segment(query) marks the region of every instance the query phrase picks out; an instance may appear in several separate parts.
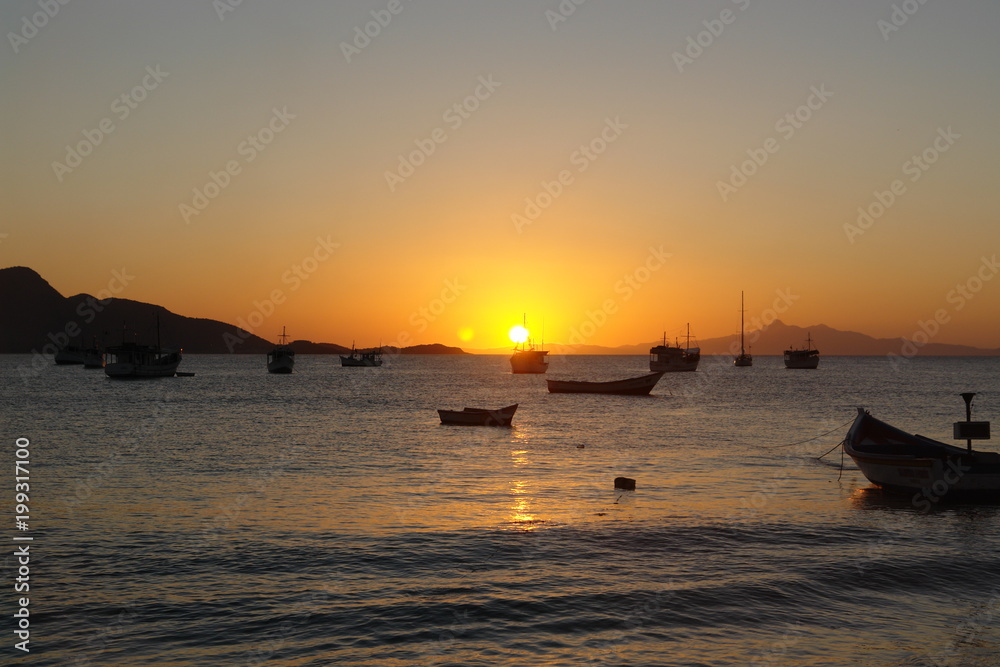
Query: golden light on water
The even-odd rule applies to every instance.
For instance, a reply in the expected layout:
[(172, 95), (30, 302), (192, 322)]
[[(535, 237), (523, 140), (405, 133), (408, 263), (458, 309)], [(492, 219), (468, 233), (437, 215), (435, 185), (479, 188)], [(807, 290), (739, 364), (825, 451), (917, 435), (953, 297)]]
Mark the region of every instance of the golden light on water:
[(523, 343), (529, 338), (529, 331), (524, 326), (518, 325), (511, 328), (508, 335), (511, 341), (518, 344)]

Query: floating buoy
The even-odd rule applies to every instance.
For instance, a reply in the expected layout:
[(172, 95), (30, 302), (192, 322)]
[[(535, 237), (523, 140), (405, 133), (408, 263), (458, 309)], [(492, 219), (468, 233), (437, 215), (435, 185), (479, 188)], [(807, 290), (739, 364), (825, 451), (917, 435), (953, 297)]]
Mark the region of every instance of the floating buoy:
[(636, 486), (636, 480), (631, 478), (623, 477), (617, 477), (614, 481), (614, 488), (618, 489), (629, 490), (635, 490)]

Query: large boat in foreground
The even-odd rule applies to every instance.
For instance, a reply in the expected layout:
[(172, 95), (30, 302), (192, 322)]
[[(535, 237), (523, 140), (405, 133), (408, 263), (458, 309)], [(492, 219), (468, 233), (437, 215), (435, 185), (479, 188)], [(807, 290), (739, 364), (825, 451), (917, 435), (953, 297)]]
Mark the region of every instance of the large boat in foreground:
[(284, 326), (282, 333), (279, 337), (278, 345), (270, 350), (267, 355), (267, 369), (269, 373), (282, 374), (289, 374), (293, 372), (295, 360), (295, 352), (287, 343), (287, 335)]
[(598, 382), (566, 380), (547, 380), (548, 389), (549, 393), (591, 393), (629, 395), (648, 395), (666, 371), (658, 371), (636, 377), (618, 380)]
[(649, 367), (652, 372), (687, 372), (696, 371), (700, 360), (700, 347), (690, 347), (690, 327), (688, 323), (687, 328), (686, 345), (682, 348), (676, 340), (673, 346), (668, 345), (666, 341), (666, 334), (664, 333), (662, 344), (651, 348), (650, 353)]
[(811, 335), (807, 334), (806, 348), (801, 349), (791, 348), (784, 351), (784, 363), (786, 368), (791, 369), (817, 369), (819, 362), (819, 351), (813, 348), (813, 343), (811, 340)]
[(1000, 453), (975, 451), (971, 447), (971, 439), (985, 439), (989, 437), (989, 422), (955, 422), (955, 439), (968, 439), (968, 447), (954, 446), (919, 435), (908, 433), (877, 419), (862, 408), (858, 408), (858, 414), (844, 441), (844, 450), (855, 462), (867, 479), (876, 485), (888, 489), (916, 493), (913, 498), (915, 505), (920, 504), (929, 509), (930, 504), (947, 495), (952, 496), (980, 495), (1000, 497)]
[(349, 356), (340, 355), (341, 365), (344, 367), (378, 367), (382, 365), (382, 359), (383, 351), (381, 347), (366, 351), (358, 352), (352, 343), (352, 350)]
[(437, 410), (442, 424), (476, 426), (510, 426), (518, 404), (494, 410), (468, 407), (461, 411), (449, 410)]

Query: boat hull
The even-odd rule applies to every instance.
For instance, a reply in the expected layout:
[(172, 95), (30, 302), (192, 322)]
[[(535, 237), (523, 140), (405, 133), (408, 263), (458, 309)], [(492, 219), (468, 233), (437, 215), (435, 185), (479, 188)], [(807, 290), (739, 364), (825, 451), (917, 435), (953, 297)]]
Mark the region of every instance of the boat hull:
[(293, 372), (295, 360), (294, 352), (289, 346), (280, 346), (271, 350), (267, 356), (267, 369), (269, 373), (278, 374), (289, 374)]
[(667, 346), (657, 346), (650, 350), (649, 370), (653, 372), (691, 372), (696, 371), (700, 361), (700, 349), (696, 348), (686, 350)]
[(575, 381), (561, 380), (547, 380), (548, 389), (549, 393), (585, 393), (631, 395), (648, 395), (665, 372), (660, 371), (633, 378), (604, 382)]
[(742, 354), (734, 358), (733, 365), (736, 367), (752, 367), (752, 358), (750, 355)]
[(442, 424), (468, 426), (510, 426), (518, 404), (494, 410), (475, 408), (466, 408), (462, 411), (446, 410), (437, 410)]
[(697, 370), (699, 364), (700, 358), (692, 361), (688, 360), (672, 360), (664, 361), (650, 360), (649, 367), (650, 371), (655, 372), (693, 372)]
[(109, 378), (120, 379), (171, 377), (175, 374), (180, 362), (180, 356), (175, 359), (161, 363), (139, 364), (127, 362), (118, 362), (105, 365), (105, 373)]
[(791, 369), (818, 369), (819, 359), (818, 353), (806, 355), (800, 354), (789, 354), (787, 351), (784, 356), (784, 363), (786, 368)]
[(844, 449), (869, 481), (876, 485), (887, 489), (915, 493), (914, 502), (935, 502), (945, 496), (992, 496), (1000, 499), (1000, 454), (993, 452), (975, 452), (920, 436), (907, 433), (878, 420), (859, 407), (859, 413), (844, 442)]
[(84, 363), (83, 351), (77, 348), (62, 348), (54, 356), (54, 361), (56, 365), (79, 365)]
[(103, 368), (105, 364), (104, 354), (98, 349), (94, 350), (88, 350), (84, 352), (83, 359), (83, 366), (87, 369), (94, 369)]
[(515, 374), (544, 374), (548, 371), (547, 351), (535, 350), (529, 350), (527, 351), (517, 351), (510, 357), (511, 372)]
[(382, 359), (355, 358), (342, 356), (340, 356), (342, 367), (378, 367), (382, 365)]
[(293, 372), (294, 366), (294, 358), (285, 358), (283, 357), (267, 363), (267, 369), (269, 373), (276, 374), (289, 374)]

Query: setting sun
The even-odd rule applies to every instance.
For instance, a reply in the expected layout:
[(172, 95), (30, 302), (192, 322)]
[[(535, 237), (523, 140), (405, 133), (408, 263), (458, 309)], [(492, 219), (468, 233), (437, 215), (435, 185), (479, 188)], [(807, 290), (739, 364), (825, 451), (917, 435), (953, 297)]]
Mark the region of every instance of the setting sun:
[(529, 336), (529, 332), (525, 327), (518, 325), (510, 329), (509, 333), (509, 337), (512, 342), (520, 344), (526, 342)]

